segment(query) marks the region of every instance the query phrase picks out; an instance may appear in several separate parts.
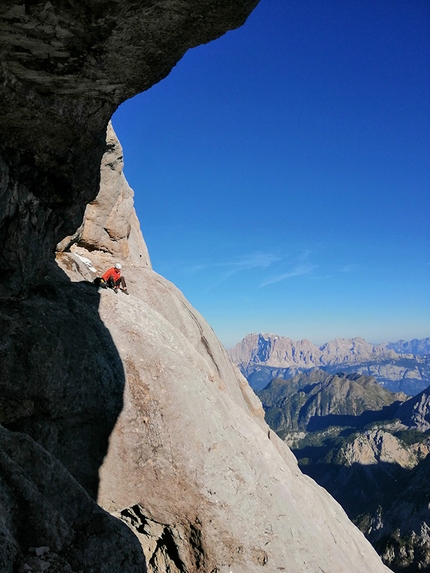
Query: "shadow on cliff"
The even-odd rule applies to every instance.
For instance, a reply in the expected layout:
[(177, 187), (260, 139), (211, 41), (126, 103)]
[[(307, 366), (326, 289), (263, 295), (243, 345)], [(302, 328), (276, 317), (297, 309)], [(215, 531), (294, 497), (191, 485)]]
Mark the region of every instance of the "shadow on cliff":
[(312, 462), (312, 456), (324, 455), (328, 452), (321, 448), (305, 448), (295, 454), (300, 456), (299, 463), (301, 470), (329, 492), (340, 504), (346, 512), (351, 520), (358, 524), (362, 530), (366, 528), (361, 524), (368, 525), (367, 520), (376, 513), (379, 507), (387, 509), (394, 501), (405, 490), (415, 470), (402, 467), (398, 464), (380, 461), (376, 464), (366, 464), (354, 463), (350, 465), (344, 465), (333, 462)]
[(332, 426), (353, 428), (350, 432), (365, 428), (369, 424), (381, 421), (392, 420), (402, 402), (396, 401), (389, 405), (383, 407), (377, 410), (367, 410), (358, 415), (350, 414), (329, 414), (322, 416), (312, 416), (309, 420), (306, 427), (306, 432), (313, 432), (326, 430)]
[(52, 262), (43, 281), (33, 287), (25, 299), (3, 299), (0, 304), (0, 343), (2, 363), (0, 421), (6, 428), (28, 434), (63, 464), (93, 499), (97, 498), (99, 468), (107, 451), (109, 436), (122, 409), (125, 377), (121, 360), (109, 332), (101, 320), (98, 312), (99, 294), (93, 284), (86, 282), (74, 283)]
[(109, 437), (122, 409), (125, 378), (121, 360), (109, 332), (98, 314), (99, 295), (95, 286), (88, 282), (73, 283), (53, 262), (42, 281), (32, 287), (25, 298), (0, 299), (0, 356), (1, 364), (0, 393), (0, 570), (5, 573), (30, 570), (41, 571), (52, 565), (55, 571), (104, 573), (108, 572), (147, 573), (146, 562), (140, 543), (128, 527), (99, 507), (96, 502), (99, 484), (98, 472), (108, 448)]

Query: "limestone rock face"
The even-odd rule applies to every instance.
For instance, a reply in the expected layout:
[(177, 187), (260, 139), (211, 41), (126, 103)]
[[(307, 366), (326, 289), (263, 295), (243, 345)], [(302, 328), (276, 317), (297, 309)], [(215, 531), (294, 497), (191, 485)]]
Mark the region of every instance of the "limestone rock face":
[(372, 345), (360, 337), (349, 339), (335, 339), (319, 347), (306, 340), (296, 342), (288, 338), (271, 334), (249, 334), (228, 353), (235, 364), (246, 366), (248, 363), (263, 364), (274, 367), (283, 368), (294, 366), (306, 368), (319, 367), (331, 364), (338, 365), (365, 362), (376, 358), (391, 359), (397, 357), (396, 353), (382, 345)]
[[(109, 440), (109, 446), (99, 473), (98, 502), (107, 510), (124, 521), (136, 534), (144, 550), (149, 571), (153, 573), (184, 572), (190, 571), (252, 573), (264, 566), (270, 571), (311, 572), (317, 566), (324, 570), (344, 572), (386, 571), (374, 551), (327, 493), (299, 471), (295, 458), (286, 446), (266, 425), (261, 404), (243, 377), (233, 365), (210, 327), (176, 287), (155, 272), (138, 258), (128, 257), (121, 260), (130, 295), (101, 289), (99, 313), (120, 355), (125, 374), (124, 405)], [(102, 273), (119, 255), (102, 248), (87, 251), (81, 239), (70, 251), (59, 254), (58, 263), (74, 282)], [(110, 195), (102, 187), (99, 195)], [(109, 169), (107, 162), (103, 161), (104, 169)]]
[[(100, 292), (100, 315), (111, 334), (123, 361), (126, 381), (123, 409), (110, 439), (109, 448), (100, 472), (99, 502), (105, 509), (120, 517), (135, 530), (145, 550), (149, 571), (182, 571), (257, 572), (265, 565), (270, 571), (311, 572), (317, 566), (333, 572), (386, 571), (377, 556), (359, 531), (349, 522), (340, 506), (321, 488), (299, 471), (294, 457), (285, 445), (264, 423), (261, 405), (243, 378), (233, 366), (210, 328), (173, 285), (149, 269), (124, 261), (124, 272), (129, 286), (130, 296), (108, 290)], [(87, 254), (97, 268), (99, 253), (95, 251)], [(76, 269), (70, 276), (79, 279)]]
[(402, 467), (412, 469), (417, 463), (417, 457), (394, 436), (391, 434), (382, 430), (370, 430), (363, 433), (345, 446), (343, 453), (345, 461), (348, 465), (358, 464), (362, 466), (370, 465), (380, 463), (393, 464), (397, 464)]
[(123, 156), (122, 149), (111, 124), (109, 122), (106, 137), (106, 148), (102, 159), (100, 189), (95, 199), (86, 207), (83, 224), (74, 235), (65, 238), (57, 247), (57, 251), (64, 251), (76, 243), (90, 251), (97, 250), (109, 253), (118, 258), (125, 259), (130, 258), (144, 266), (151, 266), (149, 254), (140, 229), (140, 224), (135, 212), (133, 198), (134, 194), (123, 174)]

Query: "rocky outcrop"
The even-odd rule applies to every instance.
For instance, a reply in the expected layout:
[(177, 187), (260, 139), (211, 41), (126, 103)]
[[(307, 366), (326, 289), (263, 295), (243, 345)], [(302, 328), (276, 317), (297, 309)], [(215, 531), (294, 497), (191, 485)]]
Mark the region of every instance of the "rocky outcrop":
[(419, 339), (415, 339), (408, 341), (400, 340), (394, 343), (388, 343), (386, 346), (387, 348), (392, 349), (396, 352), (402, 354), (410, 354), (422, 356), (428, 356), (430, 353), (430, 337)]
[(419, 460), (418, 456), (411, 451), (396, 437), (386, 431), (373, 429), (364, 431), (357, 437), (345, 444), (342, 450), (342, 454), (345, 464), (352, 467), (355, 463), (363, 466), (380, 464), (396, 464), (404, 468), (410, 469), (416, 466)]
[(401, 405), (397, 411), (396, 415), (407, 428), (414, 428), (420, 431), (426, 431), (430, 430), (430, 388), (428, 388), (410, 400)]
[(78, 243), (88, 251), (96, 250), (109, 253), (121, 259), (131, 258), (144, 266), (151, 266), (149, 254), (140, 229), (140, 224), (135, 213), (133, 200), (134, 194), (123, 174), (123, 156), (122, 149), (111, 124), (109, 122), (106, 137), (106, 148), (102, 160), (100, 190), (97, 196), (86, 208), (83, 223), (73, 235), (65, 238), (57, 246), (57, 252), (70, 251), (71, 246)]

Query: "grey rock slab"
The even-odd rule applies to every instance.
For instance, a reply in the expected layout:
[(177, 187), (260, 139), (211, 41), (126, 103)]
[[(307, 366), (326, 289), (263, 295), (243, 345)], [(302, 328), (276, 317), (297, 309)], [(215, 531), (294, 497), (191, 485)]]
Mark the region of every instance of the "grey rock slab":
[[(263, 563), (270, 571), (283, 570), (293, 573), (321, 570), (345, 572), (387, 571), (365, 538), (349, 521), (340, 506), (321, 488), (301, 473), (291, 452), (265, 425), (258, 401), (250, 396), (246, 383), (228, 361), (226, 353), (209, 327), (190, 306), (175, 287), (148, 269), (129, 269), (130, 282), (140, 287), (127, 298), (108, 291), (101, 293), (100, 314), (118, 349), (126, 372), (124, 407), (110, 440), (109, 450), (100, 472), (99, 502), (107, 509), (119, 516), (124, 509), (138, 506), (145, 518), (170, 528), (181, 563), (190, 570), (196, 569), (196, 556), (191, 543), (191, 531), (199, 530), (199, 562), (205, 562), (204, 570), (247, 572), (260, 570)], [(201, 343), (202, 331), (207, 343)]]

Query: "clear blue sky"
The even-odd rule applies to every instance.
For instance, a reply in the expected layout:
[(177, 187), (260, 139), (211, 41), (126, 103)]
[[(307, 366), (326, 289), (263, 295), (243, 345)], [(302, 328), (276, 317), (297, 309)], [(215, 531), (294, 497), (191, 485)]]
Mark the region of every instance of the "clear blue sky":
[(429, 0), (262, 0), (243, 27), (213, 42), (189, 51), (164, 81), (119, 107), (112, 122), (124, 148), (126, 178), (135, 191), (136, 209), (155, 270), (176, 284), (208, 321), (228, 349), (250, 332), (270, 332), (320, 344), (336, 337), (362, 336), (372, 343), (430, 336), (430, 4)]

